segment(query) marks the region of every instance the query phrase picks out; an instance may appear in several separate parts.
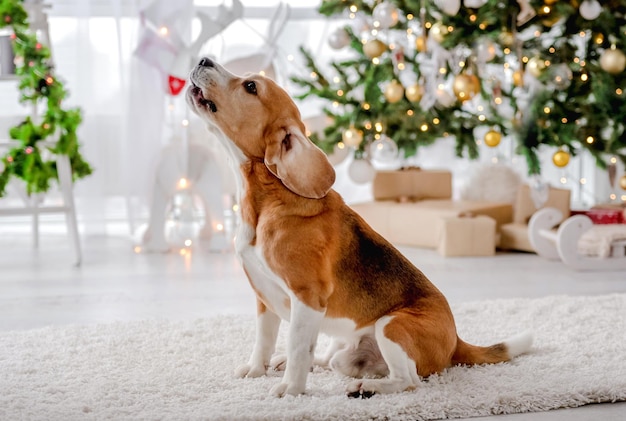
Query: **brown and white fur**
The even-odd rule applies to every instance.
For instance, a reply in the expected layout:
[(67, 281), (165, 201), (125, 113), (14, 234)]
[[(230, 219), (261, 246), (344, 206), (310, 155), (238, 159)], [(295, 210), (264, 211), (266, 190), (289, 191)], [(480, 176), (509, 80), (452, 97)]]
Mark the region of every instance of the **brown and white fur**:
[(457, 335), (454, 319), (446, 299), (427, 277), (344, 203), (339, 194), (331, 189), (335, 179), (334, 170), (323, 152), (308, 139), (298, 109), (287, 93), (271, 80), (259, 75), (235, 76), (206, 57), (191, 72), (187, 100), (193, 111), (217, 130), (237, 169), (241, 218), (236, 237), (236, 251), (257, 297), (256, 341), (249, 362), (236, 369), (236, 375), (243, 377), (262, 377), (270, 367), (281, 319), (290, 321), (282, 381), (270, 391), (274, 396), (297, 395), (305, 392), (306, 380), (313, 362), (318, 333), (323, 332), (335, 338), (323, 360), (316, 362), (358, 379), (347, 386), (349, 396), (369, 396), (375, 393), (393, 393), (415, 388), (424, 377), (456, 364), (480, 364), (506, 361), (528, 350), (532, 340), (528, 333), (486, 348), (464, 343)]

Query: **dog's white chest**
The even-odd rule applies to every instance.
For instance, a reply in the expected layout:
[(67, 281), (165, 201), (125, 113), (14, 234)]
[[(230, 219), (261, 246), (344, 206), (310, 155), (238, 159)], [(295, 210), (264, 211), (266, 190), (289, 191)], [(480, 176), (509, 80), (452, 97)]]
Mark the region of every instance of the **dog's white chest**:
[(281, 318), (285, 320), (290, 320), (290, 301), (293, 297), (284, 281), (274, 273), (272, 271), (267, 264), (260, 246), (251, 246), (251, 241), (254, 237), (254, 231), (252, 227), (247, 224), (243, 223), (238, 228), (235, 245), (237, 253), (252, 285), (255, 291), (266, 305)]

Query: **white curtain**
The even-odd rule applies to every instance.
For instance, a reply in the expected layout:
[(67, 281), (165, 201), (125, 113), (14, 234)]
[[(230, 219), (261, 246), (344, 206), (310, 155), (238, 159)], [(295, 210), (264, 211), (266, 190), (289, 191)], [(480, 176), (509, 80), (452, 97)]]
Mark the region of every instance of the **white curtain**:
[(83, 232), (90, 235), (106, 233), (107, 214), (113, 210), (115, 200), (125, 196), (126, 192), (122, 190), (126, 176), (125, 166), (126, 152), (124, 133), (125, 115), (128, 109), (126, 90), (129, 84), (127, 75), (130, 64), (130, 54), (135, 43), (137, 22), (122, 18), (120, 0), (111, 0), (111, 10), (119, 14), (110, 16), (95, 17), (92, 1), (71, 0), (62, 4), (65, 8), (62, 14), (53, 8), (50, 12), (50, 36), (57, 75), (65, 81), (70, 94), (65, 102), (65, 106), (79, 106), (83, 113), (83, 122), (79, 129), (79, 138), (84, 156), (94, 169), (94, 174), (76, 183), (75, 190), (76, 204)]
[[(164, 146), (180, 140), (180, 121), (189, 118), (189, 137), (199, 138), (215, 151), (223, 177), (224, 194), (231, 193), (233, 189), (223, 157), (197, 117), (189, 114), (182, 93), (174, 97), (167, 94), (167, 84), (163, 74), (135, 54), (143, 29), (140, 14), (155, 0), (59, 0), (53, 2), (49, 15), (51, 43), (58, 76), (64, 80), (70, 93), (65, 106), (79, 106), (83, 112), (83, 122), (79, 129), (82, 152), (94, 168), (94, 174), (76, 183), (75, 192), (80, 228), (83, 235), (101, 235), (120, 232), (133, 235), (146, 223), (157, 164)], [(298, 46), (310, 43), (317, 50), (323, 31), (309, 31), (302, 21), (272, 22), (281, 2), (277, 0), (263, 5), (267, 16), (236, 19), (221, 33), (207, 41), (199, 54), (210, 55), (223, 62), (271, 52), (278, 79), (288, 87), (288, 76), (296, 72), (293, 58), (298, 56)], [(198, 6), (193, 0), (176, 2), (188, 24), (182, 35), (187, 43), (199, 35), (199, 21), (191, 19)], [(208, 8), (199, 8), (207, 14), (217, 18), (219, 1)], [(313, 23), (318, 28), (327, 28), (327, 23), (319, 20)], [(232, 7), (232, 2), (222, 2), (225, 7)]]
[[(152, 1), (148, 0), (133, 1), (113, 0), (106, 2), (95, 0), (62, 0), (60, 15), (56, 15), (54, 8), (50, 13), (50, 32), (56, 69), (59, 76), (65, 80), (70, 93), (65, 105), (81, 107), (83, 114), (83, 122), (79, 129), (82, 152), (94, 168), (94, 174), (76, 183), (75, 194), (81, 230), (87, 235), (107, 234), (120, 228), (132, 234), (141, 222), (145, 222), (156, 163), (161, 149), (167, 141), (165, 115), (169, 104), (162, 75), (153, 67), (133, 54), (137, 46), (141, 31), (139, 12)], [(179, 98), (174, 98), (175, 108), (180, 109)], [(192, 0), (187, 0), (186, 5), (191, 12)]]

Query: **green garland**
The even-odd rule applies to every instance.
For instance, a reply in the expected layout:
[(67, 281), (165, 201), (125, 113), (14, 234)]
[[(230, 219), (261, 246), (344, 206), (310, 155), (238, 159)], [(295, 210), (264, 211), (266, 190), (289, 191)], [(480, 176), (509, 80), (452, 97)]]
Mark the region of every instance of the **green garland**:
[[(34, 104), (45, 103), (46, 110), (37, 123), (29, 117), (9, 131), (9, 137), (19, 143), (0, 159), (0, 196), (4, 195), (6, 186), (13, 175), (25, 181), (28, 194), (48, 191), (51, 181), (58, 178), (56, 163), (52, 155), (57, 154), (68, 155), (74, 180), (84, 177), (92, 173), (92, 169), (79, 152), (79, 145), (76, 131), (82, 120), (80, 108), (62, 109), (62, 100), (68, 95), (62, 83), (55, 76), (50, 61), (50, 50), (38, 41), (36, 35), (29, 30), (28, 17), (21, 0), (0, 0), (0, 28), (9, 27), (14, 32), (11, 36), (13, 48), (16, 58), (16, 73), (19, 77), (20, 102)], [(45, 147), (39, 143), (53, 136), (57, 141), (54, 147)], [(44, 148), (51, 152), (45, 154)]]

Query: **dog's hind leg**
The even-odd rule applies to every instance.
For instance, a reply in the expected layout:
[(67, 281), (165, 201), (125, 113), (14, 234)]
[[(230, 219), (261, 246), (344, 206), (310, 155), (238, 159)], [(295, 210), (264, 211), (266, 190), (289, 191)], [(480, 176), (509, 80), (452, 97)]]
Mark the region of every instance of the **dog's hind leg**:
[(347, 376), (358, 378), (367, 377), (384, 377), (388, 375), (389, 371), (386, 363), (381, 353), (372, 331), (372, 334), (366, 334), (362, 336), (356, 344), (349, 344), (336, 352), (330, 361), (329, 364), (332, 369)]
[(347, 345), (344, 341), (337, 338), (332, 338), (331, 342), (321, 357), (316, 357), (314, 360), (314, 365), (318, 366), (325, 369), (330, 369), (330, 363), (331, 359), (335, 356), (337, 352), (345, 348)]
[[(377, 393), (392, 393), (410, 390), (416, 387), (419, 382), (415, 361), (411, 359), (407, 353), (400, 344), (389, 338), (385, 333), (385, 328), (393, 321), (395, 316), (383, 316), (375, 324), (375, 337), (382, 355), (389, 369), (389, 373), (388, 377), (381, 379), (367, 379), (357, 380), (350, 383), (347, 388), (347, 394), (351, 397), (369, 397)], [(411, 332), (405, 330), (398, 333), (401, 335), (406, 335), (410, 336)], [(402, 329), (402, 324), (398, 329)]]
[[(332, 357), (340, 350), (346, 346), (344, 342), (333, 337), (329, 346), (321, 357), (315, 357), (311, 369), (312, 371), (315, 366), (325, 369), (331, 369), (329, 363)], [(276, 371), (285, 371), (287, 360), (287, 353), (278, 353), (273, 356), (270, 362), (270, 367)]]
[[(331, 358), (335, 355), (337, 351), (341, 350), (345, 345), (343, 342), (333, 338), (330, 344), (327, 349), (322, 356), (318, 357), (314, 357), (313, 366), (312, 364), (311, 371), (316, 366), (325, 369), (331, 369), (329, 362)], [(271, 368), (277, 371), (284, 371), (286, 367), (287, 360), (287, 356), (285, 353), (275, 354), (272, 358), (270, 364)]]

